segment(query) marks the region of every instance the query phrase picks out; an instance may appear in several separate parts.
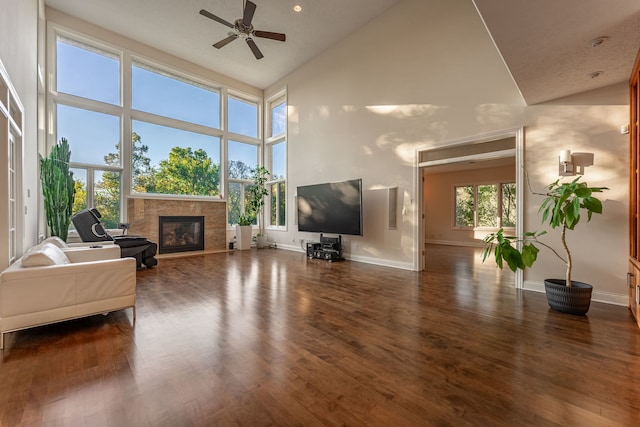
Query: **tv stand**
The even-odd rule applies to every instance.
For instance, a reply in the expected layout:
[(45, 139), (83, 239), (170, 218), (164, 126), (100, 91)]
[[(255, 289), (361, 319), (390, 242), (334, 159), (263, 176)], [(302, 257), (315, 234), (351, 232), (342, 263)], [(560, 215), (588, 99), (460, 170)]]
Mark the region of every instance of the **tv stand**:
[(330, 262), (339, 261), (343, 261), (344, 259), (342, 255), (342, 241), (341, 236), (335, 237), (326, 237), (321, 234), (320, 237), (320, 242), (307, 242), (307, 256), (310, 258), (322, 259)]

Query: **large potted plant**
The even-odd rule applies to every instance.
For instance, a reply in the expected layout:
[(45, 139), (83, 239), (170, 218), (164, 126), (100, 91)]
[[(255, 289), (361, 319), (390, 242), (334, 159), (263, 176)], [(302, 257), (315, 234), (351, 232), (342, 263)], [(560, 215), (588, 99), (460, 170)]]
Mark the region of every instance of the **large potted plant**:
[(72, 214), (72, 210), (75, 197), (75, 185), (73, 174), (69, 168), (70, 157), (71, 153), (68, 142), (64, 137), (59, 142), (53, 146), (48, 157), (40, 158), (40, 175), (44, 200), (44, 204), (47, 223), (50, 230), (51, 236), (57, 236), (66, 242)]
[[(591, 299), (592, 285), (572, 280), (573, 259), (566, 238), (567, 231), (575, 228), (585, 212), (589, 222), (594, 213), (601, 214), (603, 208), (602, 203), (594, 194), (609, 189), (605, 187), (590, 187), (578, 177), (569, 183), (562, 183), (558, 180), (547, 186), (545, 193), (534, 193), (545, 197), (538, 212), (542, 214), (542, 223), (554, 228), (561, 228), (561, 240), (564, 256), (552, 247), (539, 239), (546, 231), (525, 232), (523, 237), (505, 236), (502, 228), (484, 238), (485, 248), (483, 255), (484, 262), (492, 253), (499, 268), (502, 268), (505, 262), (512, 271), (531, 267), (536, 260), (539, 250), (536, 244), (548, 249), (567, 266), (565, 279), (544, 279), (547, 300), (551, 308), (566, 313), (582, 315), (588, 311)], [(521, 249), (516, 248), (518, 242), (522, 243)]]
[(265, 203), (264, 197), (270, 194), (265, 185), (271, 173), (263, 166), (259, 166), (251, 172), (253, 172), (253, 184), (249, 187), (246, 199), (245, 212), (240, 215), (236, 229), (236, 237), (238, 249), (242, 250), (250, 248), (252, 238), (251, 233), (251, 225), (257, 222), (259, 229), (258, 235), (256, 237), (256, 246), (259, 248), (266, 246), (266, 237), (263, 232), (263, 221), (258, 220), (261, 214)]

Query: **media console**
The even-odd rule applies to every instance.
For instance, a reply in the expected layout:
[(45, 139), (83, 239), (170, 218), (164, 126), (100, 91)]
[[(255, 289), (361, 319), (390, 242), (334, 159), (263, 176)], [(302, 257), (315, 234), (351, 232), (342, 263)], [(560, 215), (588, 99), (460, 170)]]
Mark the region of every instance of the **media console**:
[(306, 250), (308, 258), (314, 258), (326, 260), (329, 262), (339, 261), (343, 261), (344, 259), (342, 255), (342, 241), (341, 236), (335, 237), (326, 237), (321, 234), (320, 237), (320, 242), (307, 242)]

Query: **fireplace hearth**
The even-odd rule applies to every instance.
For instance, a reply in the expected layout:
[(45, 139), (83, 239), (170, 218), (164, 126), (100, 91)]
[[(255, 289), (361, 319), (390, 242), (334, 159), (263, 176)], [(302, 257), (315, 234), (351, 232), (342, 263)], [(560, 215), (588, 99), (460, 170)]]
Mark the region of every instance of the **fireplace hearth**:
[(204, 250), (204, 216), (159, 216), (159, 240), (158, 251), (160, 254), (167, 253), (182, 252)]

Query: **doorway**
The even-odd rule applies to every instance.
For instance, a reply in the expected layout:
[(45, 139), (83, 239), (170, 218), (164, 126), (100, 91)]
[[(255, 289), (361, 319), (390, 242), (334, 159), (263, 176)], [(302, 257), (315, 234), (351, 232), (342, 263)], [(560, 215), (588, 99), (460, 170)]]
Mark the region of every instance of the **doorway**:
[[(435, 147), (418, 150), (418, 186), (418, 214), (416, 243), (417, 266), (420, 271), (425, 269), (427, 253), (425, 247), (428, 242), (432, 243), (436, 241), (454, 245), (458, 244), (462, 246), (473, 240), (476, 246), (482, 244), (482, 231), (476, 227), (456, 228), (453, 211), (455, 211), (454, 182), (461, 184), (472, 181), (471, 176), (476, 176), (475, 181), (481, 183), (508, 181), (508, 179), (500, 179), (500, 173), (515, 177), (515, 189), (517, 196), (515, 206), (515, 223), (512, 231), (518, 236), (522, 235), (523, 197), (524, 179), (523, 166), (523, 129), (519, 128), (447, 142)], [(436, 199), (438, 204), (431, 203), (431, 208), (440, 210), (441, 221), (446, 221), (446, 225), (440, 228), (443, 232), (438, 235), (434, 232), (428, 239), (427, 232), (427, 211), (430, 207), (426, 205), (425, 189), (429, 191), (429, 175), (436, 177), (435, 173), (448, 179), (446, 187), (438, 189), (443, 196)], [(522, 288), (523, 284), (522, 272), (518, 270), (515, 276), (515, 288)], [(464, 238), (459, 237), (466, 234)]]

